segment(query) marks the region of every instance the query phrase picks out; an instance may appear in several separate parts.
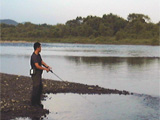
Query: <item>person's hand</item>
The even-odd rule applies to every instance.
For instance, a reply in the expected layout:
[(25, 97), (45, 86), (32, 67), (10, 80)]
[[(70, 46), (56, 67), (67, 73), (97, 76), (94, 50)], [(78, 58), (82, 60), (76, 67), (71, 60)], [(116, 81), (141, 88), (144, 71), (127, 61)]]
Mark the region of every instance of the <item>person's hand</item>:
[(51, 70), (52, 70), (52, 67), (48, 66), (48, 69)]
[(51, 70), (47, 68), (45, 70), (48, 72)]

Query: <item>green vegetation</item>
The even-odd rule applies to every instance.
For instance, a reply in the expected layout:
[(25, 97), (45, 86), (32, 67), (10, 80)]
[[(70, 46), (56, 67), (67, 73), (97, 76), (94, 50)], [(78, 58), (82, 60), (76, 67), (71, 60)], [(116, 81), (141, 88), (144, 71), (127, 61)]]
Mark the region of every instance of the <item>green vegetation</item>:
[(150, 22), (150, 18), (146, 15), (140, 14), (136, 14), (132, 13), (134, 14), (129, 14), (127, 20), (124, 19), (116, 15), (110, 14), (106, 15), (106, 14), (102, 16), (104, 17), (90, 16), (85, 17), (87, 18), (78, 17), (75, 19), (67, 21), (65, 24), (50, 25), (44, 24), (38, 25), (28, 22), (24, 24), (19, 24), (15, 26), (13, 25), (1, 24), (1, 39), (4, 40), (36, 41), (47, 42), (71, 43), (85, 43), (106, 44), (136, 44), (155, 45), (159, 45), (159, 32), (160, 22), (156, 24)]

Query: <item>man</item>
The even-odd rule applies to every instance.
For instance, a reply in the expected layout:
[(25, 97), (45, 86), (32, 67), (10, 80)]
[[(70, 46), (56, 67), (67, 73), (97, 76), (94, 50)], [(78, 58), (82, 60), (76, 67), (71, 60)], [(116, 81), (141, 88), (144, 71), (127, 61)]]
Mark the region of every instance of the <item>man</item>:
[[(41, 44), (39, 42), (35, 42), (37, 43), (34, 43), (34, 51), (31, 57), (31, 62), (30, 60), (31, 68), (30, 73), (32, 78), (33, 84), (32, 94), (31, 99), (31, 104), (34, 106), (38, 106), (43, 108), (43, 105), (41, 103), (41, 98), (43, 86), (42, 85), (42, 74), (43, 70), (46, 70), (47, 72), (51, 69), (42, 59), (40, 54), (39, 54), (41, 51)], [(44, 67), (41, 66), (43, 65)]]

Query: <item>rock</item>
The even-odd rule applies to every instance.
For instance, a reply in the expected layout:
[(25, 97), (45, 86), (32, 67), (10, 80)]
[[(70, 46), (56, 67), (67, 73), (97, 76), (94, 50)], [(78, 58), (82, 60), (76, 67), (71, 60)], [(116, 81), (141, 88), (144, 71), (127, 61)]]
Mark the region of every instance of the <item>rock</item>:
[(88, 87), (88, 89), (94, 89), (92, 87)]
[(14, 103), (17, 101), (13, 99), (11, 101)]

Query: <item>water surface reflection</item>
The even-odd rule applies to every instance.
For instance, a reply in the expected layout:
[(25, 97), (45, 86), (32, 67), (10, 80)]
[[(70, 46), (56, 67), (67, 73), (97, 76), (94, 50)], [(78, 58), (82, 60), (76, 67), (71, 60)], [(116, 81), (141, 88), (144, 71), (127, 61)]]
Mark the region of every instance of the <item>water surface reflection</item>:
[(136, 66), (134, 65), (141, 66), (149, 64), (153, 64), (151, 63), (155, 61), (155, 60), (160, 63), (160, 58), (156, 57), (158, 58), (150, 57), (82, 57), (68, 56), (63, 57), (66, 58), (66, 59), (76, 63), (77, 64), (83, 63), (88, 64), (100, 64), (105, 66), (106, 65), (111, 64), (109, 65), (114, 65), (119, 64), (125, 62), (129, 65)]

